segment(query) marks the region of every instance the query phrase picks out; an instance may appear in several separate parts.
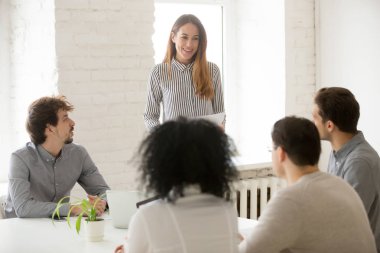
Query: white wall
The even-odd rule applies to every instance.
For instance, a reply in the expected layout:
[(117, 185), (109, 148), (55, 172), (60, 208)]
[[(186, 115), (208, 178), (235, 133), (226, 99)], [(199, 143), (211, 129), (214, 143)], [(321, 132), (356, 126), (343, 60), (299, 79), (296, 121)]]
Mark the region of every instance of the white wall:
[(135, 188), (136, 169), (134, 165), (129, 162), (142, 138), (145, 130), (143, 123), (142, 116), (145, 105), (147, 79), (153, 64), (153, 49), (151, 38), (153, 31), (153, 18), (154, 9), (153, 0), (119, 0), (111, 1), (103, 0), (77, 1), (57, 0), (55, 12), (56, 16), (56, 46), (59, 92), (66, 95), (76, 108), (73, 117), (76, 122), (75, 141), (86, 147), (105, 178), (112, 188), (127, 189)]
[[(318, 67), (317, 84), (318, 88), (325, 86), (340, 86), (348, 88), (353, 92), (361, 106), (361, 115), (358, 128), (363, 131), (365, 136), (371, 145), (380, 153), (380, 138), (379, 134), (380, 124), (378, 109), (380, 104), (380, 1), (376, 0), (317, 0), (316, 3), (318, 7), (317, 24), (317, 33)], [(326, 160), (326, 154), (330, 150), (325, 150), (324, 155), (324, 160)]]
[(285, 28), (286, 62), (286, 101), (285, 105), (286, 115), (295, 115), (305, 117), (311, 119), (311, 111), (315, 89), (315, 35), (314, 0), (285, 0)]

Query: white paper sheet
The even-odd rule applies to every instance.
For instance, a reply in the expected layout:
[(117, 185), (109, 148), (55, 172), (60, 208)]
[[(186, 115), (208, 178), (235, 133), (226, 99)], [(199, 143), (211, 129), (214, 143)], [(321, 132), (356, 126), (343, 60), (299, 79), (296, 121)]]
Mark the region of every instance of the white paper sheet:
[(222, 125), (223, 122), (225, 118), (225, 113), (224, 112), (220, 113), (214, 114), (209, 115), (199, 116), (195, 118), (205, 119), (210, 121), (218, 125)]

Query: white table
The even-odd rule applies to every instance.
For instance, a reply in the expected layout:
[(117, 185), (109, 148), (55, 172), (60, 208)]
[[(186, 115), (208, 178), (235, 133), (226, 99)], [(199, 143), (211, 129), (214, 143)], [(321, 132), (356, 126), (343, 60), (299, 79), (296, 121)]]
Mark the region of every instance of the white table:
[[(87, 242), (82, 236), (77, 234), (75, 230), (75, 221), (73, 220), (72, 229), (69, 228), (66, 221), (57, 221), (53, 224), (51, 220), (47, 218), (37, 219), (23, 219), (17, 218), (0, 220), (0, 253), (15, 253), (28, 252), (49, 253), (53, 252), (58, 253), (79, 252), (90, 253), (107, 252), (112, 253), (117, 246), (124, 243), (124, 239), (127, 233), (127, 229), (118, 229), (113, 227), (110, 219), (106, 217), (106, 223), (104, 240), (100, 242)], [(238, 218), (239, 224), (239, 230), (243, 236), (247, 235), (257, 221), (240, 218)]]

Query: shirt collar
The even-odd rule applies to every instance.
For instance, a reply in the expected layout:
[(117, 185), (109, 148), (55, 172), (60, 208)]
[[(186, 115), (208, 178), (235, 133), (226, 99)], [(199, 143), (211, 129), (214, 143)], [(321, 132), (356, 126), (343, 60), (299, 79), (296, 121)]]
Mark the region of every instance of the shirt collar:
[(365, 140), (364, 137), (363, 133), (361, 131), (357, 131), (359, 132), (350, 140), (345, 144), (337, 151), (333, 151), (333, 153), (336, 158), (337, 159), (346, 157), (354, 148)]
[(186, 70), (191, 70), (194, 64), (194, 61), (189, 64), (183, 64), (178, 61), (174, 58), (172, 58), (172, 68), (174, 68), (182, 72)]
[(37, 145), (36, 148), (38, 152), (44, 161), (49, 162), (54, 162), (54, 161), (62, 159), (64, 156), (66, 148), (65, 150), (66, 144), (62, 147), (62, 149), (59, 156), (57, 157), (55, 157), (49, 153), (46, 149), (44, 149), (42, 145)]
[(57, 159), (46, 150), (41, 146), (43, 145), (37, 145), (36, 148), (38, 152), (44, 161), (48, 162), (52, 162), (56, 160)]

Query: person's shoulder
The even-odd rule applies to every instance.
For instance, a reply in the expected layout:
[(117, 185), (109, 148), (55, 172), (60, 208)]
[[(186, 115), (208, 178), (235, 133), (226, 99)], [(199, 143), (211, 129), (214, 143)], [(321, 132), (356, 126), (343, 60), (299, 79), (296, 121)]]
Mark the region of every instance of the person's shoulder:
[(378, 153), (377, 152), (367, 141), (364, 141), (358, 145), (355, 146), (352, 150), (347, 156), (347, 159), (360, 159), (358, 158), (365, 159), (378, 159), (379, 157)]
[(219, 68), (217, 64), (213, 62), (207, 61), (208, 66), (213, 70), (214, 70), (214, 69), (219, 71)]
[(168, 208), (168, 206), (175, 205), (177, 204), (175, 203), (171, 203), (164, 199), (159, 198), (157, 199), (152, 201), (146, 204), (140, 206), (139, 209), (141, 209), (142, 212), (146, 214), (151, 213), (151, 214), (163, 212), (167, 212)]
[(166, 63), (160, 63), (155, 65), (154, 65), (152, 69), (151, 68), (150, 76), (154, 78), (161, 78), (166, 75), (163, 74), (168, 72), (168, 64)]
[(163, 214), (167, 213), (167, 209), (166, 205), (168, 205), (169, 204), (165, 201), (161, 199), (158, 199), (142, 205), (138, 208), (138, 210), (135, 216), (141, 217), (145, 217), (145, 219), (149, 219), (153, 217), (159, 217), (166, 216)]
[(350, 151), (346, 156), (344, 160), (345, 167), (344, 169), (345, 171), (349, 169), (356, 168), (360, 168), (364, 173), (367, 169), (369, 172), (372, 168), (379, 167), (379, 163), (380, 159), (379, 155), (375, 149), (366, 141), (364, 141), (354, 147)]
[(319, 180), (323, 182), (329, 180), (333, 182), (333, 183), (340, 184), (346, 184), (346, 182), (340, 177), (326, 172), (320, 171), (318, 177), (319, 175)]
[(153, 72), (161, 71), (165, 70), (165, 72), (168, 68), (168, 63), (166, 63), (162, 62), (164, 63), (159, 63), (153, 66), (152, 71)]
[(161, 199), (157, 199), (147, 203), (140, 206), (139, 209), (140, 210), (143, 212), (148, 212), (161, 209), (164, 208), (167, 203), (167, 202)]
[(11, 154), (21, 157), (27, 157), (36, 155), (37, 151), (36, 150), (36, 145), (31, 142), (27, 142), (25, 146), (18, 149)]
[(309, 186), (313, 188), (324, 187), (324, 186), (326, 182), (330, 182), (330, 184), (339, 184), (344, 183), (344, 180), (337, 176), (327, 173), (323, 171), (319, 171), (306, 175), (301, 178), (302, 182), (303, 183), (299, 184), (302, 188), (309, 187)]
[(357, 193), (350, 183), (344, 179), (338, 176), (328, 174), (330, 181), (329, 186), (333, 187), (337, 192), (341, 192), (342, 195), (346, 196), (350, 196), (350, 198), (356, 198), (358, 203), (361, 203), (360, 199)]
[(208, 63), (207, 61), (208, 67), (211, 72), (213, 76), (220, 75), (220, 70), (217, 64), (208, 61)]
[(279, 190), (278, 193), (279, 197), (288, 197), (293, 198), (297, 200), (301, 200), (302, 196), (306, 196), (311, 192), (313, 192), (321, 187), (323, 183), (329, 180), (334, 180), (334, 176), (331, 175), (321, 171), (316, 172), (304, 175), (300, 178), (293, 184), (284, 188)]
[(28, 166), (37, 162), (39, 157), (37, 150), (36, 145), (31, 142), (28, 142), (24, 147), (20, 148), (12, 153), (11, 157), (12, 161), (12, 164), (17, 163), (16, 160), (22, 161), (22, 163)]
[(348, 182), (347, 182), (342, 178), (338, 176), (334, 175), (324, 172), (320, 171), (322, 172), (319, 172), (319, 181), (321, 182), (320, 187), (321, 187), (325, 188), (329, 186), (334, 186), (334, 188), (350, 192), (354, 192), (353, 188), (350, 186)]

